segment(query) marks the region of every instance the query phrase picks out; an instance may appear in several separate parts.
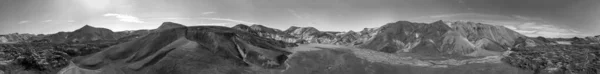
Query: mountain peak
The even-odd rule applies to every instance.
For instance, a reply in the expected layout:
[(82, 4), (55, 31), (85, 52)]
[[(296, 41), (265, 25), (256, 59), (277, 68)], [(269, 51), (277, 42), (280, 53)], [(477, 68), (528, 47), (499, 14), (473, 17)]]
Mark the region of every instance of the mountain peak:
[(444, 24), (446, 23), (442, 20), (438, 20), (438, 21), (433, 22), (433, 24), (439, 23)]
[(87, 24), (83, 27), (93, 27)]
[(160, 27), (156, 28), (159, 30), (173, 29), (174, 28), (187, 27), (178, 23), (170, 22), (163, 22)]
[(92, 26), (91, 26), (87, 24), (80, 28), (81, 29), (85, 29), (96, 28)]
[[(98, 28), (85, 24), (87, 25), (85, 25), (79, 29), (75, 30), (75, 32), (86, 31), (92, 31), (100, 29), (104, 29), (103, 30), (106, 28)], [(106, 30), (108, 30), (107, 28)]]

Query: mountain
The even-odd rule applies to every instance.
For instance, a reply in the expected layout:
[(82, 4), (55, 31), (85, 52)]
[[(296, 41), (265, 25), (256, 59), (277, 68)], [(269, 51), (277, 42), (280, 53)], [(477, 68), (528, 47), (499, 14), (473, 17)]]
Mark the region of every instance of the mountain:
[(518, 37), (526, 37), (526, 36), (502, 26), (498, 26), (471, 22), (454, 22), (451, 24), (453, 29), (457, 32), (460, 32), (461, 35), (465, 37), (470, 41), (478, 40), (483, 38), (492, 40), (493, 41), (497, 42), (504, 46), (512, 46), (515, 41)]
[(14, 42), (12, 43), (17, 42), (26, 42), (30, 40), (30, 39), (34, 39), (40, 36), (43, 36), (41, 35), (27, 34), (11, 33), (12, 34), (0, 35), (0, 43), (9, 43)]
[(85, 25), (85, 26), (72, 32), (61, 32), (47, 36), (44, 37), (44, 39), (48, 39), (51, 42), (57, 43), (70, 42), (83, 42), (90, 41), (109, 40), (117, 40), (118, 38), (119, 37), (115, 35), (113, 31), (105, 28), (98, 28), (87, 25)]
[(262, 25), (252, 25), (250, 26), (242, 24), (239, 24), (231, 28), (240, 30), (254, 34), (262, 37), (269, 38), (277, 40), (281, 40), (290, 43), (298, 43), (302, 44), (311, 43), (330, 44), (345, 45), (353, 45), (362, 36), (360, 33), (352, 31), (346, 32), (323, 31), (319, 31), (319, 30), (313, 27), (301, 27), (293, 26), (284, 31), (277, 29), (266, 27)]
[[(112, 46), (92, 55), (76, 58), (70, 66), (61, 70), (58, 74), (80, 74), (85, 73), (98, 74), (193, 74), (197, 73), (218, 74), (309, 74), (315, 73), (334, 74), (388, 74), (399, 73), (422, 74), (437, 74), (441, 73), (454, 74), (462, 74), (466, 73), (479, 74), (508, 73), (523, 74), (530, 73), (500, 62), (503, 53), (513, 46), (520, 46), (524, 43), (529, 43), (533, 40), (538, 45), (535, 41), (545, 41), (540, 38), (527, 38), (511, 30), (499, 30), (505, 27), (477, 23), (461, 22), (450, 22), (438, 21), (431, 23), (417, 23), (405, 21), (399, 21), (376, 28), (366, 28), (359, 32), (351, 31), (343, 32), (321, 31), (312, 27), (297, 27), (293, 26), (286, 30), (280, 30), (260, 25), (246, 25), (240, 24), (230, 28), (218, 26), (198, 26), (161, 29), (147, 30), (139, 33), (149, 33), (126, 42)], [(135, 31), (128, 31), (127, 33), (135, 34)], [(299, 43), (311, 43), (309, 44), (295, 45)]]
[(162, 30), (166, 30), (176, 28), (178, 28), (187, 27), (178, 23), (170, 22), (164, 22), (160, 25), (162, 26), (160, 26), (156, 29), (155, 30), (161, 31)]
[(295, 43), (299, 42), (300, 39), (284, 32), (280, 30), (263, 26), (261, 25), (254, 25), (248, 26), (243, 24), (239, 24), (231, 28), (235, 29), (251, 33), (262, 37), (278, 40), (284, 41), (290, 43)]
[(54, 43), (75, 42), (80, 42), (101, 41), (122, 41), (124, 42), (133, 40), (144, 36), (150, 33), (155, 32), (177, 28), (181, 28), (186, 26), (177, 23), (169, 22), (164, 22), (158, 28), (149, 30), (141, 29), (143, 30), (138, 30), (124, 31), (114, 32), (111, 30), (104, 28), (99, 28), (87, 25), (83, 27), (72, 32), (61, 32), (42, 37), (44, 39), (50, 40), (49, 41)]
[(387, 24), (375, 30), (379, 33), (374, 35), (373, 39), (369, 40), (364, 44), (359, 46), (361, 47), (390, 53), (397, 53), (404, 52), (436, 55), (440, 55), (440, 53), (447, 54), (455, 54), (469, 56), (475, 56), (498, 55), (500, 52), (505, 51), (514, 44), (516, 39), (520, 37), (525, 37), (525, 36), (502, 26), (496, 26), (485, 24), (469, 22), (445, 22), (440, 20), (432, 23), (414, 23), (406, 21), (400, 21), (393, 23)]
[(119, 37), (118, 40), (119, 41), (129, 41), (140, 38), (144, 36), (149, 34), (150, 33), (154, 31), (152, 30), (134, 30), (130, 31), (125, 31), (115, 32), (115, 35)]
[(479, 23), (458, 21), (454, 22), (446, 22), (441, 20), (431, 23), (415, 23), (407, 21), (399, 21), (387, 24), (378, 28), (366, 28), (359, 32), (350, 31), (344, 32), (321, 31), (313, 27), (301, 27), (293, 26), (283, 31), (276, 29), (270, 28), (260, 25), (247, 26), (242, 24), (234, 26), (233, 28), (237, 29), (264, 37), (278, 40), (282, 40), (291, 43), (308, 43), (329, 44), (353, 46), (368, 49), (390, 53), (414, 53), (434, 55), (443, 55), (454, 54), (466, 56), (479, 56), (498, 55), (502, 52), (505, 51), (519, 43), (518, 38), (527, 36), (525, 36), (502, 26), (497, 26)]
[[(418, 23), (414, 23), (406, 21), (398, 21), (398, 22), (387, 24), (375, 30), (379, 33), (375, 34), (372, 39), (368, 40), (363, 44), (359, 47), (370, 49), (391, 53), (402, 52), (421, 52), (421, 51), (430, 53), (437, 52), (434, 48), (440, 48), (444, 35), (449, 36), (453, 36), (450, 34), (444, 34), (450, 31), (450, 27), (443, 24), (434, 24)], [(429, 47), (425, 49), (415, 50), (411, 50), (417, 46), (424, 47)], [(450, 37), (446, 39), (451, 39)]]
[(170, 22), (163, 22), (158, 28), (149, 30), (143, 30), (145, 29), (140, 30), (124, 31), (114, 33), (118, 36), (119, 36), (118, 41), (129, 41), (140, 38), (153, 32), (157, 32), (165, 30), (177, 28), (180, 28), (187, 27), (178, 23)]
[(260, 37), (260, 36), (239, 30), (225, 27), (215, 26), (196, 26), (192, 27), (168, 29), (158, 32), (151, 33), (139, 39), (116, 45), (99, 52), (88, 57), (74, 61), (80, 68), (71, 69), (65, 72), (82, 73), (98, 73), (90, 70), (102, 71), (99, 73), (105, 73), (112, 74), (116, 73), (137, 74), (168, 74), (207, 73), (212, 74), (231, 73), (235, 74), (244, 73), (250, 73), (257, 69), (271, 69), (280, 70), (286, 68), (285, 61), (290, 53), (283, 48), (296, 45), (272, 39)]

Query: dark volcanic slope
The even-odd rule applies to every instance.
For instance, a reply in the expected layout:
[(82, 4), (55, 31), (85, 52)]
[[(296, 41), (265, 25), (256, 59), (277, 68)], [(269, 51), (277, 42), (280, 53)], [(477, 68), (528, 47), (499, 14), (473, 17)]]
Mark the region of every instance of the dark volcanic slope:
[[(294, 46), (290, 44), (280, 41), (259, 37), (259, 36), (238, 30), (225, 27), (211, 26), (199, 26), (193, 27), (177, 28), (149, 34), (145, 37), (111, 47), (98, 53), (76, 62), (79, 66), (83, 68), (99, 70), (105, 74), (187, 74), (204, 73), (208, 74), (223, 73), (233, 74), (246, 73), (252, 73), (256, 69), (282, 69), (286, 67), (284, 63), (290, 53), (282, 50), (285, 46)], [(81, 72), (92, 72), (81, 69), (73, 69), (65, 72), (70, 72), (74, 73)]]

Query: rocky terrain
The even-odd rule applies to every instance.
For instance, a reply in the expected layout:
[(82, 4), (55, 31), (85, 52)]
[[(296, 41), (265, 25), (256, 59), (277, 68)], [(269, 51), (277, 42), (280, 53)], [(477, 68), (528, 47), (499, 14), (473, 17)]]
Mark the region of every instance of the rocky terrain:
[[(260, 25), (249, 25), (239, 24), (232, 27), (214, 26), (186, 26), (172, 22), (163, 22), (159, 28), (148, 30), (137, 30), (114, 32), (108, 29), (86, 26), (72, 32), (61, 32), (49, 35), (42, 35), (21, 40), (25, 42), (13, 44), (2, 44), (2, 59), (6, 64), (1, 65), (0, 69), (6, 73), (43, 74), (49, 73), (70, 74), (191, 74), (199, 73), (214, 74), (394, 74), (399, 73), (420, 74), (510, 74), (553, 73), (599, 73), (595, 63), (589, 62), (598, 62), (596, 57), (599, 49), (592, 43), (600, 38), (596, 37), (557, 39), (558, 38), (527, 37), (505, 27), (479, 23), (458, 21), (454, 22), (442, 21), (431, 22), (433, 23), (417, 23), (405, 21), (392, 22), (376, 28), (364, 28), (361, 32), (350, 31), (340, 32), (319, 30), (313, 27), (299, 27), (293, 26), (285, 30), (281, 30)], [(556, 41), (573, 41), (572, 45), (564, 45)], [(580, 62), (574, 59), (583, 59), (582, 56), (593, 57)], [(8, 41), (7, 37), (0, 40)], [(550, 56), (552, 55), (566, 55), (564, 56)]]
[(537, 46), (529, 47), (513, 49), (514, 53), (513, 53), (506, 57), (502, 59), (504, 61), (514, 66), (524, 69), (530, 70), (534, 70), (538, 74), (546, 74), (550, 73), (563, 74), (595, 74), (599, 73), (600, 69), (600, 45), (596, 44), (591, 45), (559, 45)]

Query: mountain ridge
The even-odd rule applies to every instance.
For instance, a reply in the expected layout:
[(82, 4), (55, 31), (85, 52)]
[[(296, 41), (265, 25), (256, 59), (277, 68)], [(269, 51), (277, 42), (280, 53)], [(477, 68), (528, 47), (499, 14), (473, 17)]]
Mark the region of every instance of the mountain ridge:
[[(446, 55), (480, 56), (499, 55), (497, 54), (507, 50), (517, 44), (517, 38), (526, 36), (511, 30), (505, 27), (479, 23), (458, 21), (450, 22), (440, 20), (430, 23), (417, 23), (406, 21), (398, 21), (381, 26), (377, 28), (365, 28), (359, 32), (350, 31), (346, 32), (334, 32), (320, 31), (313, 27), (301, 27), (293, 26), (283, 31), (276, 29), (265, 27), (255, 27), (255, 29), (248, 29), (242, 30), (247, 32), (265, 34), (276, 34), (280, 36), (275, 40), (289, 39), (285, 42), (296, 43), (307, 43), (330, 44), (352, 46), (384, 52), (391, 53), (415, 53), (437, 55), (441, 54)], [(277, 30), (270, 32), (259, 31), (264, 29)], [(239, 28), (244, 24), (241, 24), (231, 28)], [(274, 37), (266, 37), (270, 39)], [(485, 54), (479, 52), (485, 52)]]

